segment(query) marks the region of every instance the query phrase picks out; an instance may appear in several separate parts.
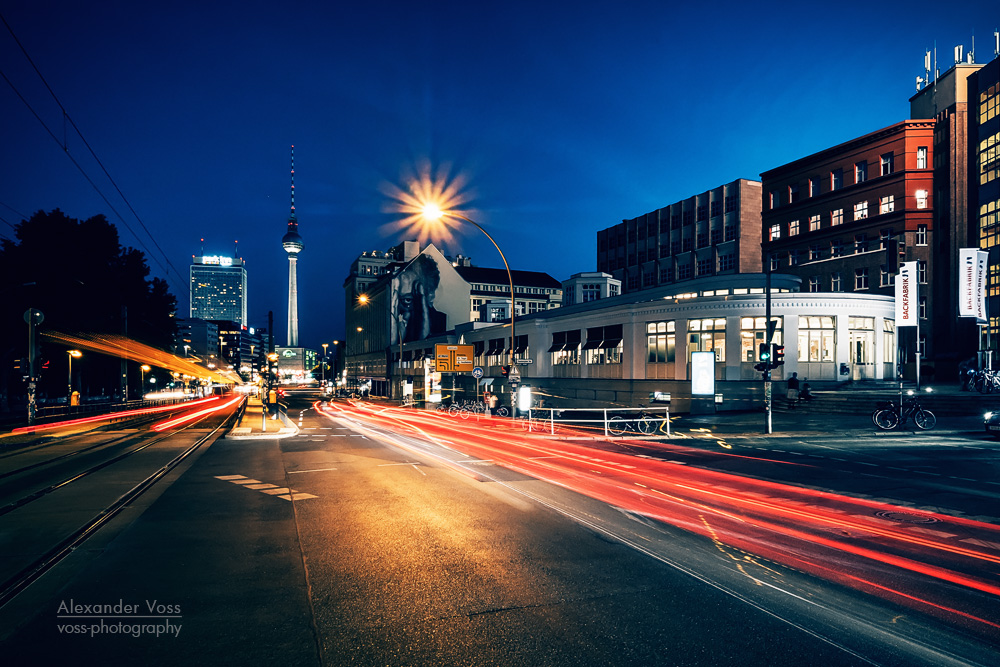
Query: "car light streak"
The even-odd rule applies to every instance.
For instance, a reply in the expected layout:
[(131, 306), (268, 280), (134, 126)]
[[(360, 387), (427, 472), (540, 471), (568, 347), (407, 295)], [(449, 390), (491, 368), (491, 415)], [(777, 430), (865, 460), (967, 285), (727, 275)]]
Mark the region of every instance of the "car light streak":
[(14, 434), (27, 434), (109, 420), (120, 419), (140, 415), (189, 409), (195, 406), (205, 404), (219, 399), (213, 397), (206, 398), (186, 403), (169, 406), (160, 406), (123, 411), (64, 421), (16, 428), (10, 431)]
[[(1000, 527), (985, 522), (915, 510), (809, 488), (756, 479), (648, 457), (642, 457), (528, 433), (501, 419), (463, 420), (443, 413), (338, 403), (321, 411), (328, 417), (406, 432), (434, 444), (445, 440), (467, 459), (492, 463), (599, 500), (626, 511), (684, 529), (712, 540), (719, 547), (733, 548), (931, 613), (978, 624), (992, 633), (998, 626), (996, 597), (1000, 597), (1000, 553), (986, 545), (1000, 543)], [(392, 439), (391, 444), (434, 459), (467, 475), (478, 476), (477, 472), (426, 449)], [(928, 531), (913, 523), (887, 521), (875, 513), (914, 517), (916, 521), (935, 522), (946, 530)], [(989, 611), (980, 616), (949, 601), (957, 596)], [(751, 555), (746, 561), (727, 554), (745, 575), (759, 581), (761, 575), (749, 573), (743, 565), (751, 563), (763, 568)], [(679, 456), (691, 451), (683, 447), (659, 442), (656, 448)], [(649, 442), (636, 441), (646, 452), (651, 449)], [(369, 437), (387, 440), (368, 428)], [(977, 595), (989, 596), (989, 602), (978, 599)], [(717, 451), (722, 456), (741, 456)]]
[[(181, 415), (173, 419), (155, 424), (150, 429), (158, 432), (184, 424), (203, 416), (229, 408), (246, 400), (242, 395), (217, 405), (213, 405), (197, 411)], [(217, 399), (221, 402), (224, 399)]]

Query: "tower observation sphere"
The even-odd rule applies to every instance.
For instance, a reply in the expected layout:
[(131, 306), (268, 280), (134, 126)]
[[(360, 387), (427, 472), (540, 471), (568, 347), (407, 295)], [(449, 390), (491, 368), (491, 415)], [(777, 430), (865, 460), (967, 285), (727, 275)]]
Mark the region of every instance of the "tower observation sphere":
[(291, 146), (291, 210), (287, 225), (287, 231), (282, 240), (282, 246), (288, 256), (289, 264), (287, 332), (288, 336), (288, 347), (298, 347), (297, 281), (297, 257), (304, 247), (303, 241), (298, 232), (298, 223), (296, 218), (294, 197), (295, 193), (294, 178), (294, 146)]

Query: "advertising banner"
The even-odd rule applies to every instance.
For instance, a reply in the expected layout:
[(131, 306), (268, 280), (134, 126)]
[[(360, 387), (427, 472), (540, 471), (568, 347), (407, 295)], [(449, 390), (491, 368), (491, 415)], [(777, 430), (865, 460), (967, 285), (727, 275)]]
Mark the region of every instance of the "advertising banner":
[(912, 326), (918, 326), (918, 314), (917, 310), (918, 298), (918, 291), (916, 277), (917, 261), (901, 263), (895, 282), (895, 327)]
[(987, 321), (986, 306), (986, 287), (988, 256), (988, 252), (973, 248), (961, 248), (960, 252), (959, 271), (959, 317), (974, 317), (983, 324)]

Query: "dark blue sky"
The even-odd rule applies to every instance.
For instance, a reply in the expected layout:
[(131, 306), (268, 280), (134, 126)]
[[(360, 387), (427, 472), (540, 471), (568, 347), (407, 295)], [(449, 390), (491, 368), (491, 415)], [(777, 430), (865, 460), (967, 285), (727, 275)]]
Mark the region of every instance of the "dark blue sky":
[[(250, 325), (262, 326), (273, 309), (278, 343), (285, 343), (287, 259), (280, 245), (289, 209), (289, 146), (296, 146), (296, 208), (306, 248), (299, 260), (300, 343), (315, 347), (343, 335), (343, 283), (351, 260), (364, 250), (383, 250), (403, 239), (384, 233), (390, 220), (384, 188), (425, 159), (467, 177), (477, 220), (493, 235), (514, 268), (548, 272), (558, 280), (596, 268), (596, 231), (737, 178), (757, 178), (760, 172), (907, 118), (915, 77), (923, 73), (923, 51), (937, 43), (940, 71), (950, 67), (954, 45), (976, 42), (978, 63), (993, 59), (993, 31), (1000, 23), (996, 1), (963, 2), (715, 3), (598, 2), (159, 2), (0, 1), (3, 16), (150, 232), (155, 244), (95, 165), (5, 28), (0, 27), (0, 68), (60, 140), (55, 142), (8, 84), (0, 80), (0, 234), (10, 237), (18, 216), (58, 207), (78, 219), (104, 212), (119, 228), (124, 243), (145, 249), (155, 275), (168, 278), (185, 316), (189, 258), (204, 254), (231, 254), (235, 239), (249, 267)], [(503, 266), (487, 237), (472, 228), (447, 252), (469, 255), (480, 266)], [(132, 234), (75, 168), (61, 147), (64, 135), (68, 148), (133, 230)]]

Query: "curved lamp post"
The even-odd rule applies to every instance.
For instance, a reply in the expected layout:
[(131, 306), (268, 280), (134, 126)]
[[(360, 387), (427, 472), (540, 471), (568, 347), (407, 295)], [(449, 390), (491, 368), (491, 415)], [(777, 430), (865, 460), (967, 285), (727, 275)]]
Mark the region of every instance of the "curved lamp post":
[[(433, 203), (426, 203), (422, 209), (422, 216), (427, 220), (432, 222), (437, 221), (444, 217), (459, 219), (476, 227), (487, 237), (498, 251), (505, 266), (507, 273), (510, 287), (511, 311), (510, 351), (509, 356), (511, 370), (515, 365), (514, 357), (515, 341), (515, 314), (516, 306), (515, 295), (511, 272), (506, 257), (493, 238), (480, 224), (465, 216), (452, 211), (444, 211), (437, 205)], [(511, 405), (511, 417), (514, 418), (515, 395), (512, 390)]]

